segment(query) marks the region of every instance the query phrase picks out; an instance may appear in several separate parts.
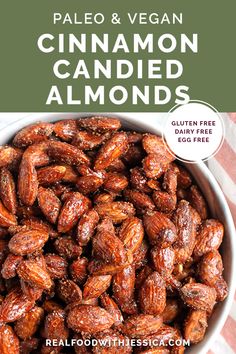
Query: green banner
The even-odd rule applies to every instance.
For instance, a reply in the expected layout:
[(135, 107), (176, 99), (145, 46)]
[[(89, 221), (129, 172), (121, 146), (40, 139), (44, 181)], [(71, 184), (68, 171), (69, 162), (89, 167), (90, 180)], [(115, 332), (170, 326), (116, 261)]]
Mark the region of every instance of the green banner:
[(0, 20), (1, 54), (0, 59), (0, 111), (41, 111), (49, 112), (55, 111), (68, 112), (82, 111), (113, 112), (167, 111), (177, 104), (187, 103), (190, 99), (206, 101), (220, 111), (236, 111), (236, 53), (235, 24), (236, 4), (235, 0), (222, 1), (164, 0), (130, 1), (60, 0), (40, 1), (26, 0), (16, 1), (1, 1)]

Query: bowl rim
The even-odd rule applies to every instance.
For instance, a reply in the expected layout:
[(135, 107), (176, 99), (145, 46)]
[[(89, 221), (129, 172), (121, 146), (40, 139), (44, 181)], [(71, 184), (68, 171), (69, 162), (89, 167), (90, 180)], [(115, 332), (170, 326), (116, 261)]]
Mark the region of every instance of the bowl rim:
[[(15, 133), (27, 125), (35, 123), (40, 120), (55, 121), (65, 119), (71, 119), (84, 117), (93, 115), (100, 116), (104, 116), (121, 118), (122, 120), (137, 126), (140, 130), (149, 130), (161, 135), (163, 127), (160, 123), (154, 120), (159, 113), (132, 113), (133, 112), (125, 113), (126, 112), (112, 113), (83, 112), (77, 113), (58, 112), (52, 113), (38, 113), (29, 113), (15, 121), (7, 124), (6, 126), (0, 129), (0, 144), (2, 144), (1, 140), (1, 136), (4, 136), (7, 142)], [(233, 218), (227, 202), (222, 190), (214, 176), (203, 161), (198, 161), (195, 165), (209, 182), (211, 187), (217, 195), (217, 196), (224, 207), (229, 239), (232, 246), (232, 257), (230, 265), (231, 273), (228, 281), (229, 291), (228, 297), (224, 301), (224, 307), (217, 320), (217, 323), (215, 323), (210, 335), (202, 345), (201, 349), (197, 351), (197, 354), (204, 354), (209, 350), (211, 345), (216, 338), (217, 334), (220, 332), (224, 325), (228, 316), (233, 302), (236, 289), (236, 272), (233, 271), (236, 269), (236, 233)], [(147, 118), (143, 122), (143, 115)], [(191, 353), (191, 349), (187, 352)]]

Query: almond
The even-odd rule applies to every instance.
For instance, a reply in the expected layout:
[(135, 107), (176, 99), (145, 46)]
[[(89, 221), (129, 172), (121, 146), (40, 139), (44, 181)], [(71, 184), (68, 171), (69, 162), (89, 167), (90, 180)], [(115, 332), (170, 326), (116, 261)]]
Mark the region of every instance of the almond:
[(141, 212), (143, 212), (149, 210), (153, 210), (155, 209), (155, 205), (152, 200), (147, 194), (134, 190), (126, 190), (124, 194), (127, 199)]
[(196, 218), (195, 212), (188, 202), (184, 200), (179, 202), (175, 215), (175, 219), (174, 221), (177, 229), (177, 233), (178, 237), (176, 241), (173, 246), (175, 251), (175, 256), (176, 262), (183, 263), (189, 259), (192, 254), (195, 245), (197, 228), (198, 224), (195, 222), (200, 223), (200, 216), (198, 220)]
[(2, 302), (0, 310), (0, 321), (5, 322), (13, 322), (19, 319), (34, 306), (34, 301), (30, 299), (25, 295), (23, 293), (21, 289), (20, 288), (16, 288), (12, 290), (11, 290)]
[(84, 196), (80, 193), (78, 192), (74, 192), (69, 195), (61, 209), (58, 220), (58, 231), (62, 233), (68, 232), (70, 230), (74, 227), (84, 212), (86, 212), (90, 205), (90, 201)]
[(4, 205), (9, 211), (10, 213), (15, 214), (16, 214), (17, 208), (17, 201), (15, 183), (12, 175), (10, 171), (6, 168), (2, 168), (0, 171), (0, 197)]
[(103, 184), (103, 179), (97, 176), (93, 175), (90, 175), (86, 176), (82, 176), (77, 179), (77, 183), (76, 184), (78, 191), (86, 195), (87, 194), (92, 193), (98, 190)]
[(178, 166), (179, 172), (177, 178), (177, 184), (178, 188), (186, 189), (190, 187), (192, 183), (192, 179), (190, 173), (182, 166)]
[(54, 185), (52, 185), (52, 189), (56, 195), (58, 197), (63, 199), (64, 194), (67, 193), (71, 192), (72, 190), (71, 186), (62, 184), (61, 183), (57, 183)]
[(163, 322), (165, 323), (169, 323), (173, 322), (180, 313), (181, 309), (181, 306), (177, 299), (173, 299), (169, 298), (171, 299), (167, 299), (166, 304), (166, 306), (162, 314), (163, 318)]
[(158, 180), (152, 179), (148, 179), (147, 184), (147, 186), (151, 189), (156, 191), (160, 191), (161, 187), (160, 182)]
[(142, 142), (144, 150), (149, 154), (155, 154), (163, 156), (170, 162), (174, 160), (174, 156), (170, 153), (166, 146), (166, 145), (161, 137), (151, 134), (145, 134), (143, 137)]
[(26, 149), (23, 155), (23, 158), (29, 161), (30, 161), (30, 163), (36, 167), (41, 167), (49, 164), (51, 160), (48, 154), (49, 141), (44, 141), (42, 142), (33, 144)]
[(156, 316), (141, 314), (137, 315), (129, 316), (124, 322), (124, 323), (121, 328), (122, 333), (132, 338), (133, 337), (137, 338), (155, 333), (156, 333), (162, 324), (162, 317), (160, 316)]
[(65, 169), (65, 173), (62, 179), (63, 182), (74, 183), (76, 183), (78, 176), (77, 172), (75, 170), (72, 166), (64, 164), (63, 165), (62, 167), (66, 168)]
[(128, 141), (127, 134), (123, 132), (119, 132), (121, 133), (115, 133), (112, 138), (111, 138), (102, 146), (97, 155), (94, 165), (94, 169), (97, 170), (103, 170), (107, 168), (111, 163), (125, 153), (126, 149), (127, 151)]
[(215, 289), (206, 285), (199, 283), (192, 283), (184, 285), (181, 289), (180, 294), (184, 302), (189, 306), (195, 309), (204, 310), (211, 312), (215, 304), (216, 300), (216, 293)]
[(99, 135), (91, 132), (85, 131), (77, 131), (72, 142), (72, 144), (82, 150), (92, 150), (96, 148), (104, 142), (109, 136), (105, 135), (107, 134), (101, 135)]
[(114, 325), (116, 326), (120, 325), (123, 321), (123, 317), (121, 312), (118, 306), (114, 300), (106, 293), (103, 293), (100, 297), (102, 307), (113, 317), (115, 321)]
[(12, 278), (16, 276), (16, 270), (19, 264), (22, 260), (23, 259), (22, 256), (9, 253), (2, 266), (1, 274), (4, 279), (8, 279)]
[(63, 300), (63, 301), (67, 303), (74, 302), (76, 301), (81, 302), (82, 298), (82, 292), (78, 285), (74, 282), (71, 280), (67, 279), (63, 279), (59, 281), (57, 291), (59, 298)]
[(25, 147), (48, 139), (48, 137), (52, 134), (53, 130), (53, 124), (45, 122), (41, 122), (31, 125), (29, 125), (16, 134), (13, 140), (13, 144), (18, 147)]
[(103, 218), (97, 226), (97, 232), (108, 232), (112, 234), (114, 236), (116, 236), (116, 231), (112, 221), (110, 218), (104, 217), (106, 218)]
[(27, 158), (23, 155), (23, 158), (21, 162), (19, 170), (18, 183), (18, 191), (19, 197), (23, 204), (27, 205), (28, 206), (32, 206), (34, 203), (37, 197), (38, 189), (38, 184), (37, 173), (34, 165), (31, 160)]
[(115, 322), (112, 316), (105, 310), (98, 306), (85, 305), (81, 305), (75, 307), (69, 311), (67, 321), (69, 328), (72, 328), (75, 332), (79, 332), (96, 333), (110, 328), (113, 324)]
[(31, 338), (35, 333), (39, 327), (44, 315), (44, 311), (41, 307), (35, 306), (27, 313), (21, 318), (17, 321), (14, 327), (16, 333), (21, 339), (25, 340)]
[(67, 142), (71, 141), (75, 135), (77, 131), (77, 121), (73, 119), (68, 119), (66, 120), (62, 120), (54, 123), (54, 127), (53, 128), (55, 135), (59, 137), (61, 139)]
[(157, 246), (154, 246), (151, 250), (151, 258), (155, 269), (164, 279), (168, 279), (168, 278), (171, 274), (173, 272), (175, 260), (175, 253), (172, 247), (161, 248)]
[(168, 169), (165, 173), (163, 178), (163, 182), (162, 186), (164, 190), (168, 193), (172, 195), (176, 194), (177, 188), (177, 180), (179, 172), (179, 168), (173, 163), (171, 163)]
[(66, 171), (66, 167), (65, 166), (57, 165), (52, 165), (54, 166), (49, 166), (43, 167), (37, 170), (37, 175), (38, 183), (41, 185), (47, 186), (61, 181), (65, 175)]
[(28, 283), (21, 279), (20, 282), (21, 287), (22, 291), (25, 296), (33, 301), (36, 301), (40, 299), (42, 295), (43, 291), (43, 289), (42, 288), (38, 288), (34, 286), (32, 286)]
[(199, 214), (202, 220), (203, 218), (203, 220), (207, 219), (208, 215), (208, 208), (205, 200), (202, 194), (199, 189), (196, 185), (192, 185), (190, 188), (188, 195), (188, 199), (190, 203), (196, 210)]
[(135, 274), (135, 269), (134, 267), (130, 265), (114, 275), (113, 282), (113, 294), (114, 298), (120, 307), (122, 311), (129, 314), (133, 314), (137, 312), (137, 306), (134, 300), (134, 296)]
[(22, 231), (14, 235), (9, 242), (9, 248), (11, 252), (17, 255), (25, 255), (30, 254), (42, 248), (48, 239), (48, 233), (42, 231), (32, 230), (28, 230), (26, 231)]
[(98, 213), (93, 209), (90, 210), (83, 214), (79, 221), (77, 228), (77, 242), (82, 246), (86, 246), (89, 241), (93, 235), (96, 229), (99, 219)]
[(173, 239), (177, 238), (176, 232), (176, 228), (172, 221), (164, 214), (157, 211), (152, 211), (154, 212), (149, 212), (143, 217), (144, 227), (147, 234), (149, 238), (149, 242), (153, 245), (157, 244), (159, 236), (165, 232), (170, 233), (173, 235)]
[[(41, 219), (37, 217), (31, 216), (30, 217), (24, 218), (21, 222), (23, 226), (22, 229), (22, 231), (27, 229), (28, 230), (40, 230), (45, 233), (45, 232), (48, 233), (51, 238), (55, 238), (59, 236), (58, 235), (57, 231), (55, 231), (51, 225), (44, 220)], [(19, 231), (21, 231), (20, 229)]]
[(216, 281), (214, 287), (214, 288), (216, 291), (217, 296), (216, 299), (218, 301), (223, 301), (228, 295), (229, 291), (228, 286), (226, 282), (222, 276), (220, 276)]
[(106, 170), (108, 172), (116, 173), (120, 173), (127, 174), (128, 171), (125, 165), (121, 159), (122, 158), (118, 158), (116, 159), (112, 162), (111, 163)]
[(8, 166), (13, 163), (14, 163), (15, 160), (18, 159), (18, 153), (17, 149), (14, 148), (9, 146), (1, 146), (0, 149), (0, 167), (3, 167)]
[(153, 273), (153, 269), (148, 265), (144, 265), (139, 272), (136, 277), (135, 282), (135, 288), (138, 290), (142, 285), (143, 284), (147, 277)]
[(113, 195), (109, 193), (99, 193), (101, 194), (96, 194), (93, 199), (93, 200), (95, 204), (102, 203), (109, 203), (114, 201), (115, 195)]
[(115, 193), (116, 194), (122, 192), (128, 185), (128, 179), (122, 174), (114, 173), (111, 172), (107, 173), (103, 187), (106, 190), (111, 193)]
[(184, 338), (194, 344), (198, 343), (198, 342), (202, 341), (203, 338), (208, 325), (207, 322), (207, 315), (206, 311), (200, 310), (191, 310), (191, 311), (187, 317), (184, 324)]
[(38, 349), (39, 345), (39, 338), (36, 338), (34, 337), (23, 341), (21, 341), (20, 346), (20, 353), (23, 354), (29, 354), (34, 351)]
[(159, 328), (156, 332), (142, 337), (142, 339), (148, 341), (150, 344), (150, 346), (155, 348), (156, 344), (156, 343), (160, 343), (161, 345), (168, 346), (169, 343), (173, 342), (174, 343), (177, 339), (181, 339), (179, 337), (179, 331), (175, 328), (171, 326), (165, 325), (163, 325), (159, 327)]
[(123, 222), (119, 231), (119, 237), (123, 243), (125, 247), (128, 252), (133, 253), (140, 247), (143, 240), (144, 234), (144, 230), (142, 222), (139, 218), (135, 217), (129, 217)]
[(127, 151), (123, 154), (122, 159), (129, 168), (131, 168), (141, 164), (142, 160), (145, 156), (145, 152), (143, 150), (141, 145), (139, 144), (130, 144)]
[(198, 272), (201, 282), (209, 286), (214, 287), (214, 285), (218, 278), (222, 275), (223, 269), (223, 264), (222, 259), (220, 253), (216, 250), (214, 250), (207, 253), (202, 257), (198, 267)]
[(66, 315), (64, 311), (62, 310), (54, 310), (53, 312), (49, 313), (46, 317), (44, 326), (44, 330), (45, 338), (60, 340), (66, 340), (69, 336), (69, 331), (67, 327), (66, 326), (65, 319), (66, 321)]
[(159, 315), (163, 312), (166, 305), (166, 292), (165, 283), (161, 276), (160, 276), (158, 272), (153, 272), (144, 282), (141, 287), (139, 291), (139, 299), (140, 307), (143, 313), (155, 315)]
[(130, 178), (131, 184), (133, 189), (145, 193), (149, 193), (151, 192), (151, 188), (148, 185), (148, 180), (144, 172), (141, 168), (137, 167), (134, 167), (136, 168), (131, 169), (131, 173)]
[(216, 250), (214, 250), (207, 253), (202, 257), (198, 266), (198, 272), (199, 278), (201, 282), (211, 287), (215, 288), (217, 295), (217, 301), (222, 301), (227, 297), (228, 293), (228, 288), (227, 284), (223, 278), (222, 276), (223, 268), (223, 264), (222, 259), (220, 253)]
[(114, 223), (120, 223), (124, 220), (128, 218), (129, 216), (133, 216), (135, 214), (135, 210), (132, 204), (127, 202), (114, 202), (110, 203), (100, 203), (96, 205), (95, 209), (98, 213), (101, 218), (109, 217)]
[(155, 154), (148, 154), (143, 160), (142, 166), (145, 173), (148, 178), (152, 178), (155, 179), (161, 177), (166, 170), (167, 172), (168, 166), (168, 160), (163, 156), (160, 157), (159, 155)]
[(67, 274), (67, 270), (68, 264), (66, 260), (62, 257), (54, 254), (46, 254), (45, 257), (46, 267), (49, 274), (52, 279), (59, 279), (65, 277)]
[(115, 118), (101, 117), (90, 117), (88, 118), (84, 118), (79, 120), (78, 123), (80, 127), (93, 131), (103, 133), (107, 131), (114, 131), (118, 130), (121, 126), (121, 124), (119, 120)]
[(98, 177), (102, 179), (104, 179), (106, 175), (106, 172), (102, 170), (100, 171), (95, 171), (88, 166), (89, 165), (83, 164), (79, 164), (81, 165), (76, 166), (76, 168), (78, 172), (81, 176), (94, 176)]
[(134, 144), (138, 143), (142, 141), (143, 135), (142, 133), (129, 131), (127, 132), (128, 136), (128, 140), (130, 144)]
[(70, 274), (73, 281), (79, 284), (83, 284), (85, 281), (87, 277), (87, 273), (88, 259), (84, 257), (80, 258), (77, 258), (79, 259), (73, 261), (70, 266)]
[(4, 227), (8, 227), (13, 226), (17, 224), (17, 220), (14, 214), (10, 213), (4, 206), (0, 200), (0, 226)]
[(107, 290), (111, 283), (112, 276), (110, 275), (102, 275), (98, 276), (90, 276), (86, 282), (84, 286), (83, 295), (83, 299), (87, 300), (90, 299), (99, 297), (102, 294)]
[(119, 272), (129, 265), (129, 263), (118, 264), (110, 263), (104, 263), (100, 261), (94, 260), (89, 263), (88, 268), (89, 272), (94, 275), (113, 275)]
[(49, 290), (50, 289), (52, 285), (52, 281), (48, 272), (37, 264), (34, 260), (23, 260), (19, 265), (17, 269), (17, 273), (19, 277), (23, 279), (24, 281), (29, 283), (31, 286), (35, 286), (35, 287)]
[(61, 305), (56, 302), (57, 301), (51, 300), (45, 300), (42, 305), (43, 309), (48, 313), (55, 311), (53, 310), (58, 310), (62, 309)]
[(87, 164), (89, 164), (89, 159), (83, 152), (83, 151), (74, 146), (64, 142), (55, 141), (51, 141), (49, 145), (49, 150), (48, 148), (49, 155), (57, 161), (63, 162), (70, 165)]
[(135, 267), (135, 269), (138, 269), (143, 266), (147, 262), (148, 246), (147, 242), (144, 240), (143, 240), (140, 246), (133, 254), (133, 263)]
[(213, 250), (217, 250), (220, 246), (223, 238), (224, 232), (224, 228), (222, 224), (217, 220), (213, 219), (207, 219), (202, 225), (199, 232), (194, 250), (194, 255), (197, 257), (204, 255), (204, 254)]
[(45, 216), (47, 220), (53, 224), (55, 224), (59, 215), (61, 206), (61, 203), (59, 199), (52, 190), (48, 188), (48, 189), (41, 187), (40, 187), (38, 191), (38, 203), (40, 208)]
[(114, 235), (110, 232), (104, 231), (98, 231), (92, 240), (93, 250), (94, 254), (100, 259), (101, 259), (107, 263), (121, 264), (125, 262), (126, 258), (126, 253), (122, 242), (118, 237)]
[(62, 257), (64, 257), (68, 259), (74, 259), (80, 256), (82, 252), (82, 248), (69, 236), (62, 236), (64, 237), (59, 237), (55, 240), (54, 245), (55, 248), (58, 254)]
[(19, 354), (20, 352), (20, 343), (18, 338), (11, 327), (7, 325), (3, 324), (0, 324), (0, 350), (1, 354)]
[(155, 204), (155, 205), (159, 211), (166, 213), (169, 213), (175, 210), (176, 206), (177, 198), (175, 194), (170, 194), (166, 192), (157, 190), (158, 191), (154, 191), (152, 197)]

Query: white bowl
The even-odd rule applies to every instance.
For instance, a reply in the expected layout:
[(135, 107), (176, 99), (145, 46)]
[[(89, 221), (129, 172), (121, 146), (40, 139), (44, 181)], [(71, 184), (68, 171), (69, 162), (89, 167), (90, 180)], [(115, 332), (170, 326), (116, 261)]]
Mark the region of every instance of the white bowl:
[[(212, 174), (203, 162), (196, 164), (184, 164), (186, 168), (190, 171), (203, 193), (208, 203), (212, 216), (218, 219), (224, 224), (225, 230), (225, 235), (221, 249), (224, 265), (224, 277), (228, 284), (229, 288), (229, 293), (227, 298), (221, 303), (217, 304), (209, 323), (205, 338), (202, 342), (188, 349), (186, 353), (197, 354), (205, 354), (210, 348), (223, 326), (229, 313), (233, 300), (236, 287), (236, 263), (236, 237), (234, 224), (231, 213), (221, 189)], [(64, 119), (76, 118), (94, 115), (97, 113), (91, 112), (86, 113), (32, 113), (0, 130), (0, 145), (8, 143), (11, 139), (20, 129), (29, 124), (39, 121), (54, 121)], [(105, 113), (96, 115), (119, 117), (125, 127), (145, 132), (149, 132), (161, 135), (161, 125), (157, 121), (157, 113), (149, 114), (145, 113), (141, 114), (132, 113), (106, 114)]]

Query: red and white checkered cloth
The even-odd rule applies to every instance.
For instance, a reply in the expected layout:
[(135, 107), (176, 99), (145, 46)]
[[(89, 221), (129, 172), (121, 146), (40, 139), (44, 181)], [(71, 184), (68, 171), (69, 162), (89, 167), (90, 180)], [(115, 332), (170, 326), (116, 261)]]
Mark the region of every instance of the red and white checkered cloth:
[[(234, 113), (222, 114), (225, 125), (225, 139), (221, 149), (215, 156), (208, 161), (208, 166), (219, 183), (225, 195), (233, 216), (235, 225), (236, 225), (236, 112)], [(233, 305), (229, 316), (219, 336), (212, 346), (210, 354), (231, 354), (236, 353), (236, 293), (235, 295)]]

